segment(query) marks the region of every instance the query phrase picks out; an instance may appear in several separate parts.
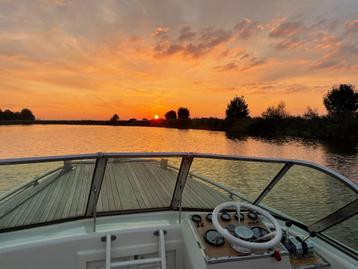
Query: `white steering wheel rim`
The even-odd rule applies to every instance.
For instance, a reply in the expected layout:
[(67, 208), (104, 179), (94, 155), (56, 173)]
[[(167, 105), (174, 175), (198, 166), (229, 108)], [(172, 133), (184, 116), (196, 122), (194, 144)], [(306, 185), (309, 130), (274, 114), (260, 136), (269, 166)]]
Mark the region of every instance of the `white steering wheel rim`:
[[(273, 248), (280, 243), (282, 236), (282, 232), (280, 224), (278, 222), (270, 213), (263, 209), (254, 205), (242, 202), (226, 202), (217, 206), (214, 210), (212, 214), (212, 221), (213, 225), (218, 232), (231, 243), (242, 247), (247, 249), (256, 250), (260, 250)], [(255, 211), (266, 217), (270, 221), (271, 221), (275, 228), (275, 232), (273, 238), (266, 242), (249, 242), (241, 239), (234, 236), (226, 229), (222, 227), (218, 220), (219, 212), (228, 207), (233, 207), (237, 208), (244, 207)]]

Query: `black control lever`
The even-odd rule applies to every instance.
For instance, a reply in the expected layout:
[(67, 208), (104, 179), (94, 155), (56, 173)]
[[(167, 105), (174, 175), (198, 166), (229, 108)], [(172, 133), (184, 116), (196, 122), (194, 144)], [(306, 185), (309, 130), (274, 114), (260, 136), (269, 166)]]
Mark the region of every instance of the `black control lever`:
[(304, 242), (310, 238), (312, 237), (312, 238), (316, 236), (316, 232), (314, 231), (309, 232), (309, 235), (308, 235), (301, 241)]
[(288, 240), (289, 234), (289, 229), (292, 225), (292, 222), (288, 220), (288, 221), (285, 222), (285, 226), (287, 227), (285, 235), (285, 242), (289, 241)]

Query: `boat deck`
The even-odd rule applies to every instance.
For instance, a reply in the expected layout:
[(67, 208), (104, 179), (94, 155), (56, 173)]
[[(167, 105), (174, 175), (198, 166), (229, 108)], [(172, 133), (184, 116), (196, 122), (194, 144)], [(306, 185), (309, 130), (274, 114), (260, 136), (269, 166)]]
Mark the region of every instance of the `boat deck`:
[[(0, 229), (46, 222), (84, 215), (86, 209), (95, 162), (72, 163), (70, 168), (61, 168), (48, 175), (35, 184), (0, 202)], [(97, 205), (97, 212), (114, 211), (169, 207), (176, 182), (178, 171), (169, 167), (163, 167), (159, 161), (127, 160), (108, 163)], [(220, 203), (230, 200), (228, 196), (211, 186), (192, 177), (188, 177), (183, 196), (182, 206), (194, 208), (213, 208)]]

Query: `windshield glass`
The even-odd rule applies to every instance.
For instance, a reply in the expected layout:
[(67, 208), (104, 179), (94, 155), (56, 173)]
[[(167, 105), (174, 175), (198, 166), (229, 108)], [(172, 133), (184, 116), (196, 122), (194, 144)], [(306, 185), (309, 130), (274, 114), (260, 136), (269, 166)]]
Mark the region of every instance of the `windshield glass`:
[(180, 158), (110, 158), (107, 164), (97, 205), (97, 212), (100, 213), (106, 212), (135, 210), (159, 208), (170, 208), (172, 197), (178, 174), (180, 163)]
[[(208, 188), (213, 189), (232, 199), (236, 199), (253, 202), (263, 190), (268, 183), (269, 183), (284, 165), (280, 163), (260, 162), (248, 161), (211, 159), (203, 158), (194, 158), (190, 171), (190, 177), (187, 183), (189, 185), (184, 191), (184, 197), (191, 191), (189, 186), (192, 184), (204, 185)], [(203, 204), (205, 208), (215, 207), (221, 200)], [(184, 203), (184, 207), (194, 207), (189, 203)]]
[(74, 218), (84, 216), (86, 208), (91, 185), (91, 181), (95, 165), (95, 159), (91, 160), (83, 160), (39, 163), (6, 165), (0, 165), (0, 177), (2, 183), (9, 182), (14, 182), (13, 187), (2, 193), (0, 197), (0, 229), (10, 229), (15, 227), (19, 227), (44, 223), (48, 223), (64, 219)]
[[(212, 210), (218, 205), (227, 201), (244, 201), (258, 204), (276, 213), (302, 223), (308, 227), (358, 198), (353, 185), (328, 171), (322, 172), (323, 168), (303, 164), (295, 161), (240, 158), (200, 154), (151, 154), (115, 154), (87, 155), (86, 159), (66, 160), (59, 158), (53, 161), (43, 158), (41, 163), (14, 164), (9, 165), (7, 160), (0, 167), (1, 188), (0, 201), (0, 231), (5, 231), (53, 223), (97, 216), (120, 214), (131, 212), (145, 212), (157, 210)], [(324, 230), (324, 234), (351, 247), (355, 247), (352, 234), (356, 234), (354, 227), (358, 227), (357, 216)]]
[(280, 211), (293, 218), (307, 225), (312, 224), (354, 200), (357, 199), (357, 194), (351, 189), (335, 178), (317, 170), (308, 167), (297, 165), (293, 165), (283, 177), (263, 199), (261, 204)]
[(330, 228), (323, 232), (324, 235), (328, 236), (333, 239), (338, 241), (349, 247), (353, 250), (357, 252), (358, 252), (358, 242), (357, 238), (358, 230), (358, 215), (356, 215)]

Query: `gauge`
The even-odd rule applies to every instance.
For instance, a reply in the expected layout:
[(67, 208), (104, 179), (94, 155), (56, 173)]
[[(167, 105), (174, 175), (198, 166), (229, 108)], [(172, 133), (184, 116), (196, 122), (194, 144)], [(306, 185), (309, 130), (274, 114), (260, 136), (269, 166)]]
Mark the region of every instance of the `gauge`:
[(251, 239), (253, 236), (254, 235), (252, 229), (251, 231), (248, 227), (244, 226), (236, 226), (235, 231), (234, 231), (236, 236), (242, 239), (247, 240)]
[(205, 241), (209, 244), (218, 247), (218, 246), (222, 246), (225, 242), (224, 237), (218, 233), (215, 229), (210, 229), (205, 233), (204, 237)]
[(258, 218), (258, 216), (256, 212), (255, 211), (251, 211), (248, 213), (248, 217), (253, 220), (257, 220)]
[(206, 216), (206, 219), (210, 222), (212, 222), (212, 213), (208, 213)]
[(231, 219), (231, 215), (228, 213), (227, 212), (223, 212), (221, 215), (221, 219), (224, 221), (230, 221)]
[[(240, 212), (240, 221), (243, 221), (245, 218), (244, 214)], [(236, 212), (235, 217), (235, 219), (238, 220), (238, 215)]]
[[(254, 239), (257, 239), (262, 237), (269, 233), (266, 229), (261, 227), (255, 226), (256, 227), (252, 227), (251, 230), (252, 231), (254, 235), (253, 234)], [(260, 240), (256, 242), (264, 242), (270, 240), (269, 238), (265, 240)]]
[(235, 229), (237, 225), (233, 224), (228, 224), (225, 228), (232, 234), (236, 233), (235, 232)]
[(201, 216), (196, 214), (194, 214), (194, 216), (193, 214), (191, 218), (192, 220), (192, 221), (196, 223), (200, 223), (202, 220)]

